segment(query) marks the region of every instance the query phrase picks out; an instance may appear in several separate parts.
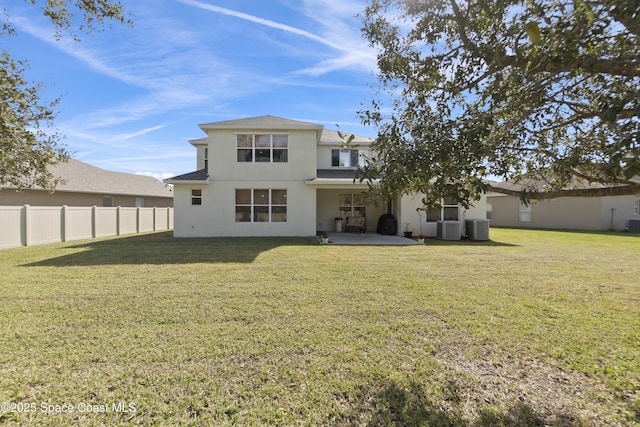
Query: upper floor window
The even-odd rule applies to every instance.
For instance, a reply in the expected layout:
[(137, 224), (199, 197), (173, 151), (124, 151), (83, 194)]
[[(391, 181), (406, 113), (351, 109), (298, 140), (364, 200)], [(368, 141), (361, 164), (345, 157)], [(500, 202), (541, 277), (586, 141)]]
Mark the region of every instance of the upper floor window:
[(640, 199), (638, 199), (634, 201), (633, 210), (633, 214), (636, 215), (640, 215)]
[(288, 162), (288, 134), (237, 134), (237, 162)]
[(208, 170), (208, 148), (204, 148), (204, 168)]
[(191, 192), (191, 204), (194, 205), (202, 205), (202, 190), (200, 189), (192, 189)]
[(355, 149), (349, 150), (337, 149), (333, 149), (331, 154), (332, 162), (332, 167), (351, 167), (364, 166), (366, 161), (366, 156), (369, 150), (359, 150)]

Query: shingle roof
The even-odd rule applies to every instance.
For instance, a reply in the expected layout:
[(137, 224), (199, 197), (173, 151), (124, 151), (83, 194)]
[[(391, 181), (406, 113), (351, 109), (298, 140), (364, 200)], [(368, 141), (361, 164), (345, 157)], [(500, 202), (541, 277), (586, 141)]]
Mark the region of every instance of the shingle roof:
[(312, 129), (318, 131), (323, 129), (322, 125), (288, 119), (269, 115), (261, 116), (233, 120), (214, 122), (198, 125), (202, 129), (236, 129), (240, 130), (245, 129), (278, 129), (282, 130), (289, 129), (293, 130), (302, 129)]
[[(325, 129), (322, 133), (321, 139), (320, 143), (331, 144), (341, 144), (345, 142), (339, 135), (338, 131)], [(355, 138), (350, 143), (354, 145), (363, 144), (369, 144), (373, 142), (373, 138), (355, 135)], [(344, 132), (344, 136), (348, 138), (351, 134)]]
[(74, 159), (48, 168), (55, 177), (61, 178), (65, 181), (56, 187), (56, 191), (110, 194), (163, 197), (173, 198), (172, 192), (164, 183), (152, 177), (126, 173), (105, 170)]
[(169, 178), (165, 180), (165, 182), (182, 181), (206, 181), (208, 177), (208, 173), (207, 169), (201, 169), (199, 170), (180, 175)]
[(328, 179), (354, 179), (355, 175), (355, 170), (345, 169), (317, 169), (317, 178)]

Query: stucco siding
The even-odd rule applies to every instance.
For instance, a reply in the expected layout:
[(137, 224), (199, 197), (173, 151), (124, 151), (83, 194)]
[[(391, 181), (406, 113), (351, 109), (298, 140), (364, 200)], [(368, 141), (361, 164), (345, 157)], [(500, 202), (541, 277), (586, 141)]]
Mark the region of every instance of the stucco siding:
[[(408, 229), (413, 232), (414, 236), (421, 234), (425, 236), (432, 237), (437, 236), (437, 222), (427, 222), (425, 212), (417, 210), (423, 208), (423, 195), (416, 194), (414, 195), (406, 195), (401, 198), (400, 203), (400, 208), (398, 214), (398, 225), (400, 233), (404, 232), (408, 225)], [(460, 236), (464, 235), (465, 219), (486, 219), (487, 203), (486, 197), (482, 195), (480, 200), (474, 202), (473, 206), (466, 210), (460, 207), (459, 210)]]
[(508, 196), (490, 196), (488, 199), (492, 206), (492, 214), (491, 225), (500, 226), (530, 228), (546, 228), (592, 230), (603, 230), (601, 215), (602, 215), (601, 198), (565, 198), (539, 201), (531, 205), (531, 221), (521, 221), (519, 216), (520, 202), (519, 198)]
[[(287, 181), (256, 181), (242, 180), (238, 182), (226, 181), (219, 181), (206, 185), (176, 185), (174, 189), (176, 206), (174, 232), (175, 237), (270, 236), (311, 236), (315, 234), (315, 212), (316, 206), (315, 189), (307, 187), (303, 182)], [(235, 189), (287, 189), (287, 222), (257, 223), (236, 222), (235, 213)], [(191, 205), (191, 189), (202, 189), (202, 205)]]
[[(263, 180), (268, 181), (302, 181), (314, 177), (316, 166), (316, 136), (315, 132), (277, 130), (271, 129), (267, 130), (253, 130), (245, 132), (240, 131), (236, 132), (228, 130), (220, 131), (209, 131), (208, 145), (209, 159), (209, 175), (212, 181), (231, 181), (242, 182)], [(288, 161), (280, 163), (237, 162), (237, 133), (266, 134), (288, 134)]]
[(625, 225), (625, 221), (631, 219), (640, 219), (640, 213), (634, 212), (634, 205), (636, 201), (640, 201), (640, 194), (636, 195), (611, 197), (602, 197), (602, 229), (624, 230)]

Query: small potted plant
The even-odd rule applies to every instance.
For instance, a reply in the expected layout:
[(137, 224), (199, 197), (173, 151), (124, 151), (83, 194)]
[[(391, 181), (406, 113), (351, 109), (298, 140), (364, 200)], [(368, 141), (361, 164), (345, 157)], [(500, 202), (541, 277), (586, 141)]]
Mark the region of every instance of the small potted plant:
[(321, 243), (326, 244), (329, 242), (328, 234), (326, 232), (321, 235)]
[(410, 226), (410, 223), (406, 222), (405, 225), (404, 236), (411, 239), (413, 231)]
[(424, 237), (421, 233), (418, 237), (418, 243), (422, 244), (424, 243), (425, 235)]
[(341, 232), (343, 231), (344, 221), (342, 217), (336, 217), (335, 220), (335, 226), (336, 232)]

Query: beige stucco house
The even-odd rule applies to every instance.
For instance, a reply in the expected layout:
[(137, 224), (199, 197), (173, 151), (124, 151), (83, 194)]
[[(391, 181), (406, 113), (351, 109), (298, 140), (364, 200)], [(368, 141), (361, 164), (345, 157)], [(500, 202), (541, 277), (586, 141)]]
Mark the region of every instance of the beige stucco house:
[(58, 185), (53, 193), (40, 189), (34, 189), (17, 192), (14, 188), (4, 187), (0, 192), (0, 206), (21, 206), (25, 205), (38, 206), (102, 206), (112, 207), (116, 206), (127, 207), (173, 207), (173, 192), (171, 187), (152, 177), (105, 170), (71, 158), (69, 161), (50, 167), (50, 171), (56, 178), (62, 178), (63, 182)]
[[(487, 198), (488, 215), (493, 226), (528, 228), (570, 229), (579, 230), (624, 230), (627, 226), (628, 220), (640, 220), (640, 194), (636, 195), (597, 197), (565, 197), (538, 201), (528, 204), (522, 202), (518, 197), (495, 193), (488, 193)], [(498, 184), (511, 189), (522, 190), (517, 185), (506, 183)]]
[[(460, 221), (460, 236), (464, 233), (464, 218), (485, 218), (486, 206), (484, 198), (470, 210), (466, 211), (456, 204), (446, 205), (439, 211), (426, 214), (415, 209), (422, 206), (421, 195), (398, 197), (390, 202), (369, 200), (366, 195), (367, 184), (354, 181), (355, 168), (369, 155), (370, 138), (357, 137), (346, 146), (338, 131), (327, 130), (321, 125), (297, 121), (271, 116), (260, 116), (251, 118), (202, 124), (198, 127), (208, 136), (190, 141), (197, 151), (197, 171), (164, 180), (174, 186), (174, 206), (175, 212), (174, 233), (176, 237), (251, 236), (313, 236), (320, 230), (330, 232), (351, 230), (356, 231), (376, 232), (379, 218), (390, 209), (397, 222), (397, 234), (401, 234), (407, 225), (415, 234), (436, 236), (436, 221), (442, 219)], [(344, 218), (343, 224), (336, 224), (335, 218)]]

